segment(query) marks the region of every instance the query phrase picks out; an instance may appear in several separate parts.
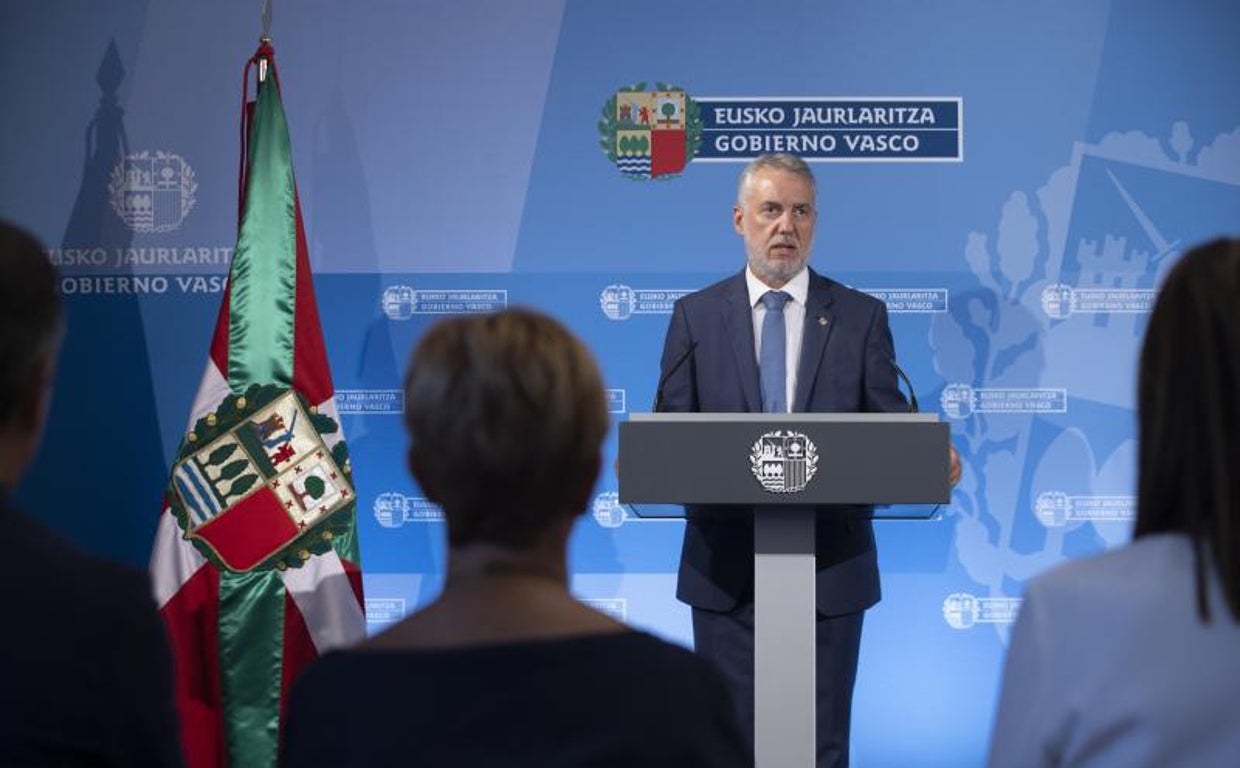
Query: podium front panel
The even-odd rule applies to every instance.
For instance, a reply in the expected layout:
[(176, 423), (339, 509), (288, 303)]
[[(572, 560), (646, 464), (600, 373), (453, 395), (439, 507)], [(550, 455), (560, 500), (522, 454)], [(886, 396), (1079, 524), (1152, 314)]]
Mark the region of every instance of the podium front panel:
[(636, 414), (620, 425), (619, 494), (621, 503), (643, 504), (928, 504), (949, 502), (949, 426), (930, 414), (793, 414)]

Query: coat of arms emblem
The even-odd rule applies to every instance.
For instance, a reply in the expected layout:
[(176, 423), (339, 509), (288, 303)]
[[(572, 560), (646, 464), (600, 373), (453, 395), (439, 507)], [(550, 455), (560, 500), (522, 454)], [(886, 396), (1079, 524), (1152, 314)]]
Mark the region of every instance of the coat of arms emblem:
[(702, 123), (698, 106), (684, 89), (658, 82), (654, 90), (646, 90), (645, 82), (618, 89), (604, 106), (598, 126), (601, 149), (627, 179), (667, 179), (680, 174), (699, 149), (702, 137)]
[(178, 229), (196, 202), (197, 183), (192, 167), (179, 155), (161, 151), (145, 151), (125, 156), (112, 170), (108, 189), (111, 203), (115, 211), (128, 227), (139, 233), (161, 233)]
[(753, 445), (750, 456), (751, 471), (763, 488), (771, 493), (794, 493), (803, 490), (815, 474), (818, 461), (817, 447), (805, 434), (789, 430), (777, 430), (762, 435)]
[(344, 442), (329, 450), (323, 438), (339, 430), (333, 419), (311, 411), (295, 391), (274, 386), (255, 386), (242, 395), (227, 397), (218, 410), (202, 418), (184, 443), (167, 488), (169, 503), (186, 539), (191, 540), (203, 555), (222, 569), (237, 572), (295, 567), (330, 548), (332, 536), (344, 533), (355, 502)]

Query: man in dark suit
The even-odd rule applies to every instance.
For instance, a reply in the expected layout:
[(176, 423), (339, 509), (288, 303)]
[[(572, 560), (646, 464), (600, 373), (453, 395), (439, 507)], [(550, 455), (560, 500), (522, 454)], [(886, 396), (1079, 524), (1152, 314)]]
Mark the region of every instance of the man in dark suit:
[[(60, 541), (49, 529), (12, 508), (6, 492), (15, 486), (37, 450), (44, 427), (63, 324), (54, 270), (39, 243), (27, 234), (0, 221), (0, 546), (0, 581), (4, 590), (5, 631), (0, 632), (0, 658), (5, 660), (4, 682), (0, 685), (0, 765), (41, 766), (115, 765), (160, 766), (181, 764), (172, 694), (170, 654), (145, 573), (85, 556)], [(81, 488), (81, 506), (61, 514), (106, 515), (108, 500), (93, 497), (89, 488)], [(91, 451), (106, 450), (106, 436), (94, 434), (98, 425), (82, 424), (82, 461), (89, 461)], [(72, 483), (73, 467), (66, 466), (65, 481)]]
[[(897, 384), (892, 337), (884, 303), (807, 269), (817, 217), (815, 179), (807, 164), (796, 156), (779, 154), (759, 156), (742, 172), (732, 222), (744, 240), (748, 264), (743, 272), (678, 300), (674, 308), (662, 357), (662, 412), (904, 412), (909, 407)], [(847, 766), (851, 704), (864, 611), (880, 599), (876, 549), (867, 507), (822, 509), (816, 519), (817, 687), (818, 766)], [(752, 746), (754, 715), (754, 549), (752, 516), (735, 510), (688, 507), (677, 597), (692, 606), (695, 649), (718, 665), (729, 683)], [(958, 457), (951, 451), (952, 483), (959, 475)]]

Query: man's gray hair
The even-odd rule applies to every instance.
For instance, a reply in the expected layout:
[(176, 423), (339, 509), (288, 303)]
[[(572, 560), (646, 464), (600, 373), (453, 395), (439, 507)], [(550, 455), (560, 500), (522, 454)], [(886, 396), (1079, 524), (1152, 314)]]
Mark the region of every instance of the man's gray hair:
[(760, 170), (769, 169), (775, 169), (785, 171), (802, 177), (807, 180), (816, 195), (816, 181), (810, 166), (802, 159), (795, 155), (785, 153), (761, 154), (753, 160), (745, 167), (740, 176), (737, 192), (737, 204), (742, 205), (745, 190), (753, 175)]

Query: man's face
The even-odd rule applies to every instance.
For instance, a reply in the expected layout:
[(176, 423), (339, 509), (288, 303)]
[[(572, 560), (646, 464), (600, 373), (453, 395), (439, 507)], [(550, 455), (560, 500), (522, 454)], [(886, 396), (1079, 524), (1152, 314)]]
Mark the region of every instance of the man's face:
[(807, 262), (812, 244), (816, 219), (814, 190), (809, 180), (790, 172), (776, 168), (762, 168), (751, 175), (734, 210), (734, 225), (737, 232), (744, 238), (748, 264), (757, 277), (772, 288), (779, 288), (799, 272)]

